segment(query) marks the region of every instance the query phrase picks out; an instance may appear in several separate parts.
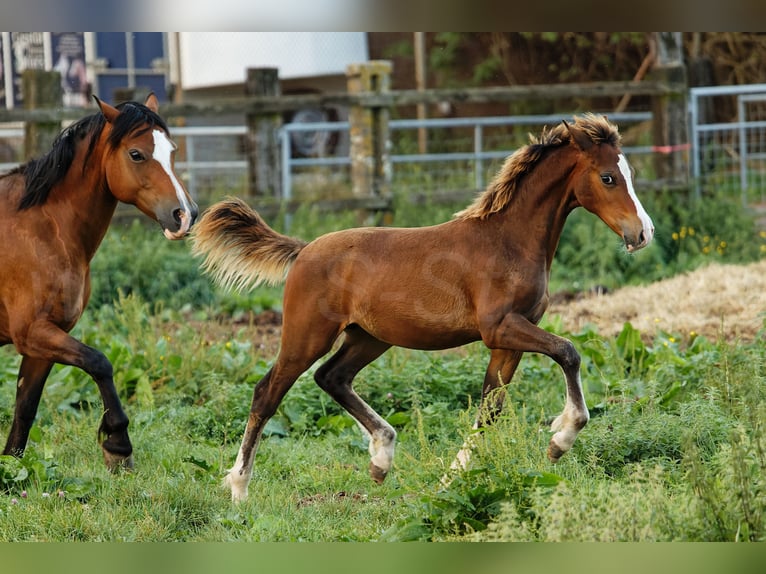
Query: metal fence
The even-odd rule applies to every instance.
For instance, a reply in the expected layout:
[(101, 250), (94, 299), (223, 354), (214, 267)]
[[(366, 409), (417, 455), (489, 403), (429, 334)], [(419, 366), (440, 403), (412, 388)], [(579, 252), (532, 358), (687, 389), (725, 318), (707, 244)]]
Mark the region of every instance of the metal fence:
[[(389, 124), (391, 147), (388, 152), (392, 188), (402, 194), (483, 189), (508, 154), (525, 143), (527, 133), (539, 133), (543, 126), (556, 125), (565, 115), (549, 115), (391, 120)], [(766, 203), (766, 84), (738, 86), (697, 87), (689, 90), (690, 169), (696, 192), (719, 191), (741, 195), (744, 204)], [(176, 167), (194, 197), (214, 199), (226, 194), (247, 194), (247, 155), (243, 144), (247, 128), (243, 125), (213, 126), (175, 126), (171, 132), (181, 148)], [(350, 188), (350, 163), (347, 146), (338, 146), (332, 154), (321, 157), (295, 157), (293, 146), (297, 138), (325, 137), (334, 132), (347, 141), (349, 122), (340, 122), (290, 123), (282, 127), (282, 182), (284, 199), (332, 198), (347, 195)], [(0, 126), (0, 171), (15, 167), (22, 155), (24, 132), (22, 123)], [(631, 140), (623, 149), (640, 173), (651, 175), (651, 158), (654, 150), (649, 142)], [(608, 113), (610, 120), (618, 124), (623, 134), (639, 123), (651, 120), (651, 112)], [(419, 149), (419, 130), (428, 134), (426, 151)]]
[[(698, 87), (690, 89), (689, 106), (690, 114), (691, 172), (697, 194), (713, 191), (741, 195), (743, 205), (766, 202), (766, 84), (737, 86)], [(727, 119), (725, 113), (733, 118)], [(723, 114), (725, 121), (720, 121)]]
[[(391, 120), (389, 124), (391, 147), (389, 154), (392, 188), (401, 194), (477, 190), (483, 189), (509, 154), (528, 141), (528, 133), (538, 134), (543, 127), (557, 125), (566, 115), (547, 115)], [(313, 124), (286, 124), (282, 130), (283, 190), (285, 198), (340, 194), (350, 188), (350, 160), (348, 156), (292, 158), (291, 135), (298, 133), (310, 134), (326, 130), (348, 131), (348, 122), (326, 122)], [(608, 113), (609, 119), (624, 129), (642, 122), (651, 121), (651, 112)], [(633, 163), (647, 159), (653, 148), (648, 145), (626, 145), (623, 150)], [(428, 134), (428, 151), (419, 150), (418, 130), (426, 130)], [(316, 186), (325, 186), (323, 191)]]

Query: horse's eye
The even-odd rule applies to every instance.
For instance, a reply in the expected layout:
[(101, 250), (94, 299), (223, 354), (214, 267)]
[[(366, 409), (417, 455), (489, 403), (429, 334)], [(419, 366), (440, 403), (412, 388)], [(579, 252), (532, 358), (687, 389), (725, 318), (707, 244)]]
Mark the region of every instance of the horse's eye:
[(610, 174), (602, 174), (601, 176), (601, 180), (604, 185), (606, 185), (610, 186), (615, 184), (615, 180), (613, 176)]
[(145, 156), (140, 151), (133, 149), (129, 151), (129, 155), (131, 159), (135, 162), (141, 162), (145, 160)]

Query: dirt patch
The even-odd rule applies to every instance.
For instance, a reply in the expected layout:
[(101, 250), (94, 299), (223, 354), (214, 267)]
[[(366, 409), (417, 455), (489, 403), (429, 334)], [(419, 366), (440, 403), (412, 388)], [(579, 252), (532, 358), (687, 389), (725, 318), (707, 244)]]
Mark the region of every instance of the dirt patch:
[(546, 316), (560, 315), (565, 330), (577, 332), (589, 324), (595, 325), (599, 333), (605, 336), (613, 336), (620, 332), (625, 322), (629, 322), (645, 336), (653, 337), (659, 330), (687, 337), (693, 332), (713, 340), (723, 337), (727, 340), (752, 341), (763, 327), (766, 310), (766, 260), (748, 265), (732, 265), (712, 264), (699, 269), (645, 286), (630, 286), (604, 294), (592, 293), (580, 295), (569, 301), (554, 297)]
[(212, 344), (235, 339), (250, 341), (257, 352), (263, 357), (270, 360), (278, 354), (281, 336), (282, 315), (280, 311), (268, 310), (259, 313), (251, 312), (243, 313), (233, 317), (227, 315), (218, 317), (211, 321), (199, 322), (190, 322), (202, 335), (205, 341)]
[[(659, 330), (680, 336), (687, 340), (693, 332), (714, 341), (721, 337), (729, 341), (752, 342), (763, 327), (766, 314), (766, 260), (748, 265), (729, 265), (713, 264), (685, 274), (644, 286), (630, 286), (609, 292), (594, 290), (588, 293), (554, 295), (546, 317), (560, 316), (563, 330), (577, 332), (592, 324), (602, 336), (616, 336), (622, 329), (625, 322), (629, 322), (651, 341)], [(235, 318), (223, 317), (204, 327), (206, 338), (218, 341), (244, 335), (268, 359), (276, 357), (280, 344), (282, 315), (275, 310), (261, 313), (247, 313)]]

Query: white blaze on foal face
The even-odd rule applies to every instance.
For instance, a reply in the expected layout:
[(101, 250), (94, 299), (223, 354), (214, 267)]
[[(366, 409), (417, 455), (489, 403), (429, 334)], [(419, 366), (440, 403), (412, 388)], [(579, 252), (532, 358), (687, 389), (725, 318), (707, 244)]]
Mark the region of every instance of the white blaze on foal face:
[(654, 227), (651, 219), (644, 209), (635, 192), (630, 166), (625, 156), (621, 153), (618, 160), (618, 167), (625, 180), (629, 195), (635, 206), (637, 214), (643, 225), (645, 241), (642, 247), (651, 242), (654, 232)]

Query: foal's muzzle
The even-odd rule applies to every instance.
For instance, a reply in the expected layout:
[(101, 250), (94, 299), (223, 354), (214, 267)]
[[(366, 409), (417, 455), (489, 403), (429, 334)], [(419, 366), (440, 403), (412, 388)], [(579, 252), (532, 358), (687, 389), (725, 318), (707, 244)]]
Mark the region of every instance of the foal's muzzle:
[(630, 254), (647, 246), (652, 241), (654, 233), (654, 226), (648, 226), (643, 228), (637, 233), (630, 234), (628, 233), (623, 234), (623, 239), (627, 250)]

